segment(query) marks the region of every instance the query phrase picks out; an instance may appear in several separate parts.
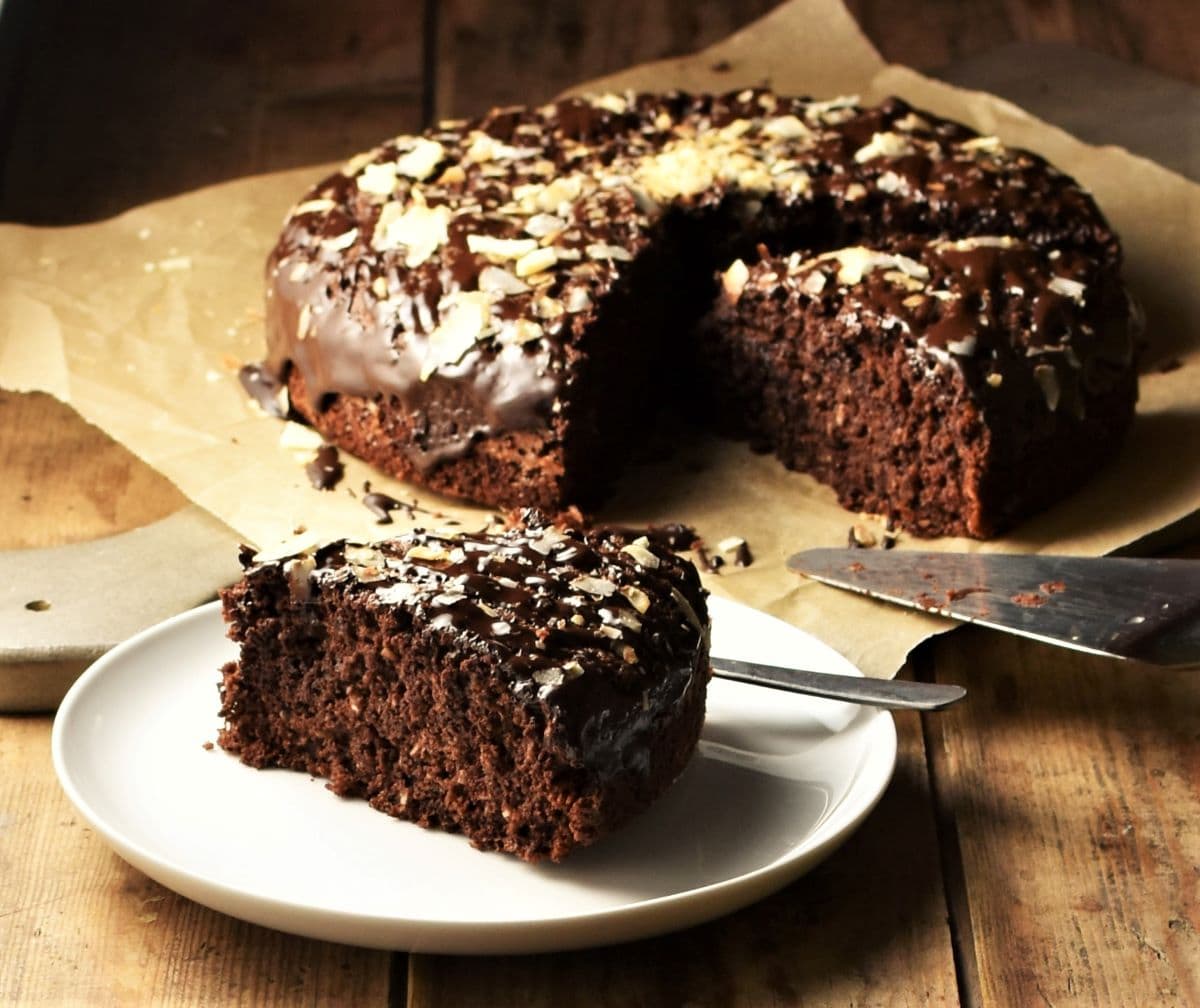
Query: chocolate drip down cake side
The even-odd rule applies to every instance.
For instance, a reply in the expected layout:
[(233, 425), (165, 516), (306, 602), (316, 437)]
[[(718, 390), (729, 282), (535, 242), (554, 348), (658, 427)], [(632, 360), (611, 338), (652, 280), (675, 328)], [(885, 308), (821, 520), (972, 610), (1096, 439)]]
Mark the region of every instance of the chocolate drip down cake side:
[(891, 99), (876, 107), (788, 98), (753, 89), (729, 95), (631, 94), (568, 99), (540, 108), (510, 108), (388, 141), (314, 186), (291, 211), (268, 264), (267, 357), (244, 375), (274, 408), (306, 420), (326, 438), (387, 472), (443, 493), (497, 507), (588, 508), (604, 498), (635, 442), (686, 394), (718, 430), (742, 437), (831, 486), (845, 507), (878, 513), (913, 535), (991, 537), (1074, 490), (1119, 447), (1136, 403), (1135, 330), (1122, 279), (1120, 244), (1087, 192), (1043, 159)]

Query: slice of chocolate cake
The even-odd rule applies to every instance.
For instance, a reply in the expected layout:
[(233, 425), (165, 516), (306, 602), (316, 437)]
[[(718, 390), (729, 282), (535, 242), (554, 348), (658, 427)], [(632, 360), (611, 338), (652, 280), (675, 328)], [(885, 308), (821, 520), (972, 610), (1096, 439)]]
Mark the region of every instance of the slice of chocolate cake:
[(222, 594), (229, 636), (240, 645), (240, 658), (223, 669), (220, 745), (254, 767), (286, 767), (324, 777), (338, 795), (364, 797), (374, 808), (418, 824), (462, 833), (478, 848), (508, 852), (530, 861), (562, 858), (575, 848), (592, 843), (649, 805), (682, 771), (694, 751), (703, 720), (709, 667), (706, 595), (691, 564), (646, 538), (617, 531), (586, 532), (559, 526), (532, 512), (508, 530), (470, 534), (419, 531), (371, 546), (337, 542), (315, 552), (263, 563), (245, 557), (245, 577)]

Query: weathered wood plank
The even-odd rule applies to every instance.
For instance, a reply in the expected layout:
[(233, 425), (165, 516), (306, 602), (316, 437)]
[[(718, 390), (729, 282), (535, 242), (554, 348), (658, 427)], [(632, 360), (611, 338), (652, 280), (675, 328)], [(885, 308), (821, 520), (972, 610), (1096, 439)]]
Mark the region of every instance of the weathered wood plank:
[(574, 84), (642, 62), (688, 53), (719, 40), (777, 5), (776, 0), (703, 0), (664, 0), (655, 4), (628, 0), (611, 3), (591, 3), (584, 0), (539, 0), (520, 4), (507, 0), (456, 0), (443, 6), (437, 34), (439, 43), (435, 80), (435, 113), (440, 117), (468, 116), (482, 112), (491, 106), (545, 101)]
[(1197, 890), (1200, 861), (1200, 678), (1179, 672), (1127, 666), (980, 631), (955, 633), (938, 648), (937, 677), (966, 685), (969, 701), (933, 722), (938, 741), (931, 746), (939, 795), (956, 822), (981, 989), (986, 1005), (1092, 1004), (1096, 1005), (1200, 1004), (1200, 903)]
[(6, 1004), (99, 1005), (386, 1005), (389, 967), (388, 954), (292, 937), (216, 913), (166, 890), (120, 860), (78, 816), (55, 781), (49, 755), (49, 717), (1, 717), (0, 722), (0, 972), (0, 1001)]
[(930, 0), (905, 6), (902, 12), (888, 0), (846, 0), (846, 5), (887, 60), (931, 72), (947, 64), (1013, 41), (1071, 43), (1188, 81), (1200, 82), (1200, 7), (1190, 0), (959, 0)]
[(139, 203), (228, 178), (348, 156), (387, 136), (420, 127), (423, 94), (423, 4), (408, 4), (403, 10), (384, 0), (348, 0), (336, 7), (271, 0), (226, 11), (199, 0), (168, 3), (134, 0), (120, 9), (58, 1), (44, 4), (28, 29), (26, 57), (17, 71), (19, 103), (11, 113), (0, 216), (34, 223), (63, 223), (102, 217)]
[(911, 714), (897, 717), (902, 749), (894, 781), (873, 815), (829, 861), (778, 894), (731, 916), (673, 935), (622, 946), (550, 955), (469, 959), (412, 955), (409, 983), (410, 1008), (484, 1007), (497, 1008), (557, 1008), (685, 1004), (693, 1008), (739, 1008), (743, 1006), (856, 1005), (930, 1006), (959, 1004), (919, 721)]
[[(651, 3), (588, 4), (583, 2), (514, 4), (509, 0), (459, 0), (441, 7), (434, 106), (439, 117), (476, 114), (493, 105), (544, 100), (579, 82), (637, 63), (692, 52), (718, 40), (779, 4), (766, 0), (737, 4), (715, 0), (700, 4), (679, 0)], [(1188, 0), (1106, 0), (1099, 2), (1020, 0), (929, 0), (900, 12), (886, 0), (847, 0), (847, 6), (886, 59), (929, 71), (1011, 41), (1054, 41), (1071, 42), (1187, 80), (1200, 81), (1200, 8)]]

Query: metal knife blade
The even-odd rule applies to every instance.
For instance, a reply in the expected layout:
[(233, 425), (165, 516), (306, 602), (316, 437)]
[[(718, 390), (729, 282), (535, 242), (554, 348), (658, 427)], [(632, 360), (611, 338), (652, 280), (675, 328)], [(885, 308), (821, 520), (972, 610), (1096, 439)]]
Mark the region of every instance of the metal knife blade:
[(964, 698), (967, 690), (957, 685), (905, 680), (889, 680), (785, 668), (714, 656), (711, 660), (714, 675), (720, 678), (814, 696), (891, 709), (907, 709), (929, 711), (941, 710)]
[(1200, 560), (1080, 557), (987, 553), (954, 553), (812, 548), (788, 558), (789, 568), (809, 578), (876, 598), (1081, 651), (1168, 666), (1200, 666)]

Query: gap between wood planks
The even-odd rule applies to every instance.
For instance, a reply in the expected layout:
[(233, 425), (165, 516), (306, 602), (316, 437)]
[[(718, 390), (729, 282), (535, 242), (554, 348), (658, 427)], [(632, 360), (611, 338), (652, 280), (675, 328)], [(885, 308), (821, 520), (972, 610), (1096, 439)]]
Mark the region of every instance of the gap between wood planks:
[(409, 1001), (409, 975), (411, 967), (410, 956), (405, 952), (393, 952), (391, 956), (388, 981), (388, 995), (387, 1008), (407, 1008)]
[[(983, 1001), (965, 871), (959, 839), (957, 816), (944, 786), (951, 774), (946, 762), (944, 733), (938, 712), (921, 714), (920, 718), (944, 891), (956, 978), (962, 1008), (981, 1008)], [(926, 642), (910, 655), (908, 665), (914, 678), (926, 682), (937, 682), (935, 663), (936, 639)]]

